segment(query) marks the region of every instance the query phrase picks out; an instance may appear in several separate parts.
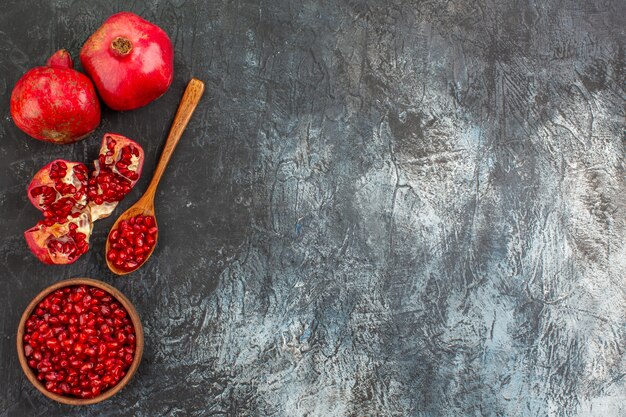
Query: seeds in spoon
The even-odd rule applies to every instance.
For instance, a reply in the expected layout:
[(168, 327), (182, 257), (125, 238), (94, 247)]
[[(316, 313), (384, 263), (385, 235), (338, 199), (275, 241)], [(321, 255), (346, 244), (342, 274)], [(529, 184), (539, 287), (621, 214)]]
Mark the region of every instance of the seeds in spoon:
[(154, 216), (145, 216), (140, 214), (129, 219), (121, 221), (116, 229), (111, 230), (108, 238), (109, 242), (109, 249), (106, 255), (109, 262), (111, 262), (115, 267), (128, 272), (136, 270), (143, 263), (155, 244), (158, 231)]

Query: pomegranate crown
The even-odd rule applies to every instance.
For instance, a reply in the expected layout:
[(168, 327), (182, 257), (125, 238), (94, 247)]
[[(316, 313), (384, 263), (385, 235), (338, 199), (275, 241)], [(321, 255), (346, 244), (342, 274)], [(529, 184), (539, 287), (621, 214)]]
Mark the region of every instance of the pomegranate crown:
[(46, 66), (54, 68), (64, 68), (73, 69), (73, 61), (69, 52), (64, 49), (60, 49), (51, 56), (47, 61)]

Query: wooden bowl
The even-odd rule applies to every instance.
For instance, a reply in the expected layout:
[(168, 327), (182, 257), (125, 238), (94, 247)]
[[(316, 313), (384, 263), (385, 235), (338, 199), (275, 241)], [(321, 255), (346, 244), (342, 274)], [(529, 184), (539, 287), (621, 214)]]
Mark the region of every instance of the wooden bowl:
[[(142, 326), (138, 315), (135, 309), (128, 299), (117, 289), (101, 281), (87, 278), (74, 278), (61, 281), (50, 286), (39, 293), (29, 304), (22, 315), (17, 332), (17, 351), (20, 364), (27, 378), (35, 387), (47, 397), (60, 403), (72, 405), (87, 405), (97, 403), (112, 397), (128, 383), (135, 373), (141, 360), (144, 346), (144, 338)], [(57, 289), (76, 285), (86, 285), (99, 288), (107, 292), (117, 300), (125, 309), (129, 315), (134, 327), (136, 339), (136, 346), (133, 361), (125, 376), (114, 386), (96, 397), (84, 399), (56, 394), (47, 390), (42, 382), (37, 379), (35, 373), (28, 365), (24, 351), (23, 340), (25, 329), (25, 323), (37, 305), (48, 295)]]

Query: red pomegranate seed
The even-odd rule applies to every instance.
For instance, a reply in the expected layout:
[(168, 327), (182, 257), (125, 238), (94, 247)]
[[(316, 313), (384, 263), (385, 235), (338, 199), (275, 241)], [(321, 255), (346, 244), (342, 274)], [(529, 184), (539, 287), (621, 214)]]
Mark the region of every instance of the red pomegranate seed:
[(41, 301), (25, 324), (24, 352), (28, 360), (28, 366), (35, 371), (37, 379), (43, 382), (47, 390), (62, 395), (84, 398), (92, 398), (109, 389), (121, 380), (132, 363), (134, 356), (136, 338), (126, 310), (107, 293), (95, 287), (73, 286), (58, 290)]
[(135, 270), (144, 262), (147, 254), (149, 254), (155, 244), (158, 230), (154, 217), (150, 216), (137, 215), (127, 220), (120, 222), (117, 228), (111, 231), (108, 238), (109, 242), (109, 250), (106, 255), (108, 261), (118, 268), (128, 272)]

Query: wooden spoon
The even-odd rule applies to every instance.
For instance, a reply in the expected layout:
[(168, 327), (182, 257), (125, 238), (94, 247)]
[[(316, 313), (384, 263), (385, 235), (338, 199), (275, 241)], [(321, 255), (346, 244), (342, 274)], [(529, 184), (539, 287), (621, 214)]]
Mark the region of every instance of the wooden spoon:
[[(204, 83), (198, 79), (192, 78), (188, 84), (181, 100), (167, 139), (159, 161), (150, 184), (141, 198), (132, 206), (120, 215), (112, 227), (109, 236), (113, 230), (117, 229), (120, 222), (131, 218), (140, 214), (146, 216), (151, 216), (155, 217), (155, 226), (156, 220), (154, 206), (155, 195), (157, 187), (171, 156), (183, 133), (204, 91)], [(109, 252), (110, 246), (110, 241), (107, 237), (105, 253), (105, 258), (108, 266), (111, 271), (118, 275), (124, 275), (137, 270), (148, 260), (157, 244), (158, 234), (157, 230), (154, 243), (149, 253), (145, 254), (143, 262), (131, 271), (128, 271), (117, 268), (106, 256)]]

